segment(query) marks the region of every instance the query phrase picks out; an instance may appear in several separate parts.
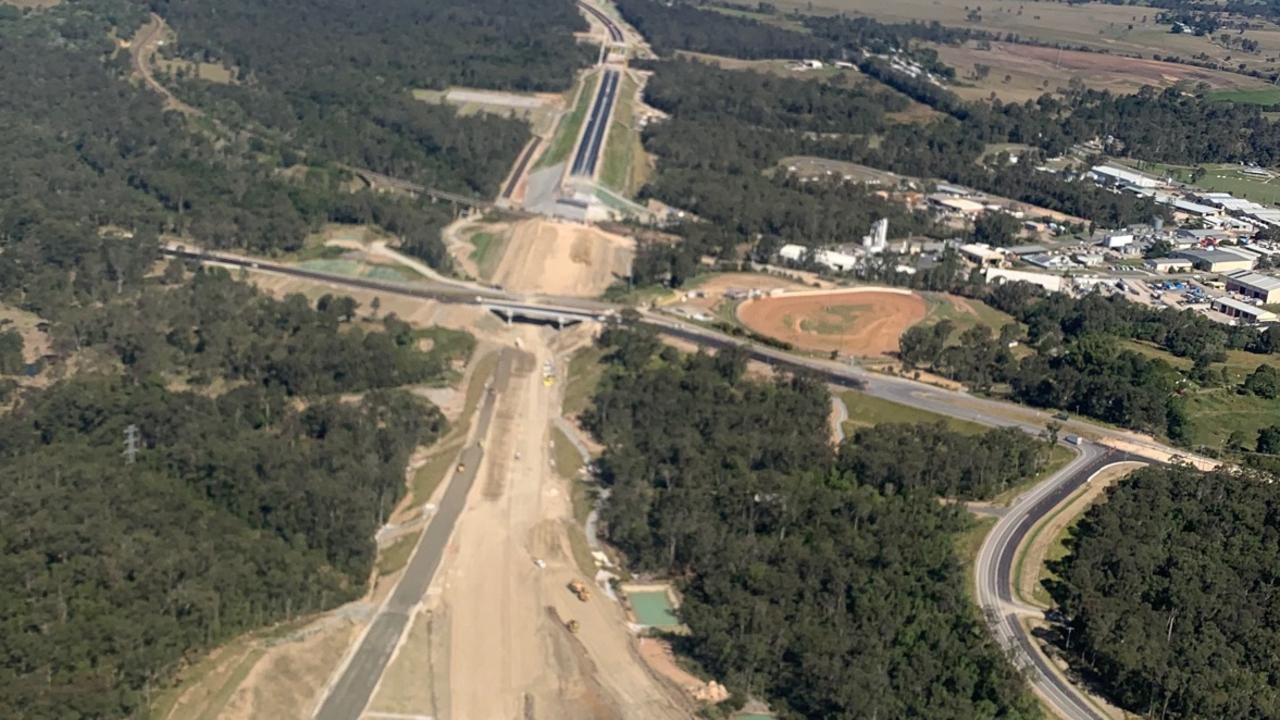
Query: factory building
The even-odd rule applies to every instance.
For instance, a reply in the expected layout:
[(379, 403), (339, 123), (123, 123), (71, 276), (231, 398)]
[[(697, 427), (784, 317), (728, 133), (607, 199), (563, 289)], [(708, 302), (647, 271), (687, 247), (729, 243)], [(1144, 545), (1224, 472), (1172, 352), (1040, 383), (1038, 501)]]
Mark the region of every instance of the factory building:
[(1227, 274), (1223, 277), (1227, 291), (1248, 297), (1260, 301), (1264, 304), (1280, 303), (1280, 278), (1251, 271), (1236, 271)]

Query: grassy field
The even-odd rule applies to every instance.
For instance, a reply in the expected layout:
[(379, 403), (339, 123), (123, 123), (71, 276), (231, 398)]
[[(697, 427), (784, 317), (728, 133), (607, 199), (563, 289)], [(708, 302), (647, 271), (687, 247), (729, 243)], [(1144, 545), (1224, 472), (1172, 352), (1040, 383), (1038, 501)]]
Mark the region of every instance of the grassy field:
[(1191, 419), (1191, 435), (1193, 444), (1222, 448), (1234, 432), (1243, 436), (1246, 446), (1251, 450), (1259, 429), (1280, 423), (1280, 400), (1270, 400), (1252, 395), (1237, 394), (1233, 389), (1221, 388), (1191, 394), (1188, 398), (1188, 413)]
[(427, 339), (431, 341), (431, 353), (437, 353), (449, 362), (468, 362), (476, 346), (476, 341), (474, 336), (465, 331), (436, 326), (415, 331), (415, 336), (421, 339)]
[(1251, 89), (1217, 90), (1206, 93), (1206, 99), (1216, 102), (1230, 102), (1244, 104), (1271, 105), (1280, 103), (1280, 88), (1268, 85), (1264, 88)]
[(419, 537), (420, 532), (413, 532), (397, 539), (389, 546), (379, 551), (376, 563), (377, 571), (380, 576), (385, 576), (396, 572), (403, 568), (408, 562)]
[(158, 69), (174, 78), (181, 76), (224, 85), (235, 84), (235, 71), (221, 64), (204, 62), (191, 62), (157, 57), (154, 62)]
[[(994, 42), (981, 45), (970, 43), (960, 46), (930, 45), (944, 62), (957, 69), (957, 82), (952, 90), (965, 99), (982, 99), (993, 95), (1007, 101), (1023, 101), (1068, 88), (1074, 81), (1091, 88), (1123, 94), (1135, 92), (1144, 86), (1164, 87), (1179, 86), (1192, 91), (1200, 82), (1224, 92), (1264, 93), (1275, 90), (1261, 80), (1230, 72), (1206, 69), (1184, 64), (1153, 60), (1146, 56), (1140, 59), (1111, 54)], [(985, 65), (986, 72), (977, 71)]]
[(600, 177), (604, 184), (625, 195), (632, 195), (635, 188), (632, 178), (632, 164), (637, 157), (639, 134), (636, 122), (636, 98), (638, 91), (638, 84), (630, 75), (624, 73), (621, 80), (616, 102), (608, 131)]
[(1155, 163), (1124, 159), (1115, 162), (1158, 176), (1170, 176), (1182, 182), (1190, 183), (1207, 191), (1228, 192), (1238, 197), (1269, 204), (1280, 203), (1280, 174), (1273, 178), (1256, 178), (1245, 174), (1241, 166), (1228, 164), (1206, 164), (1202, 166), (1206, 171), (1200, 179), (1192, 183), (1192, 176), (1195, 166)]
[(803, 34), (811, 34), (809, 28), (778, 13), (762, 13), (748, 8), (734, 8), (712, 5), (706, 8), (726, 15), (753, 20)]
[[(1043, 1), (989, 0), (976, 4), (967, 0), (777, 0), (773, 3), (781, 10), (815, 14), (840, 14), (863, 15), (889, 22), (938, 22), (947, 26), (985, 30), (1003, 35), (1009, 33), (1050, 43), (1106, 51), (1113, 54), (1144, 57), (1175, 55), (1189, 59), (1201, 55), (1231, 67), (1244, 62), (1248, 67), (1268, 70), (1277, 68), (1276, 56), (1280, 55), (1280, 27), (1262, 21), (1239, 36), (1259, 43), (1259, 52), (1250, 54), (1218, 44), (1214, 36), (1196, 37), (1190, 34), (1171, 34), (1169, 25), (1156, 22), (1157, 8), (1098, 3), (1072, 4)], [(756, 0), (732, 0), (735, 4), (747, 8), (756, 7)]]
[[(1226, 369), (1228, 386), (1191, 391), (1187, 396), (1188, 412), (1191, 419), (1191, 444), (1222, 448), (1233, 432), (1242, 433), (1250, 443), (1254, 442), (1258, 429), (1280, 422), (1280, 400), (1269, 400), (1255, 396), (1237, 394), (1234, 388), (1261, 364), (1274, 361), (1272, 357), (1236, 350), (1229, 350), (1225, 363), (1216, 363), (1210, 367), (1218, 371)], [(1161, 359), (1181, 370), (1188, 370), (1193, 364), (1192, 359), (1175, 356), (1150, 343), (1128, 340), (1121, 343), (1123, 347), (1139, 352), (1148, 357)]]
[(948, 428), (958, 432), (977, 435), (989, 429), (980, 424), (950, 417), (854, 391), (846, 391), (838, 395), (848, 411), (848, 419), (844, 424), (845, 435), (852, 435), (858, 429), (884, 423), (926, 423), (943, 422)]
[(598, 75), (591, 75), (579, 84), (581, 89), (571, 111), (561, 119), (549, 146), (537, 162), (537, 167), (545, 167), (566, 161), (573, 150), (595, 92), (598, 81)]
[(467, 238), (474, 248), (469, 257), (476, 265), (481, 278), (489, 278), (493, 276), (501, 259), (508, 238), (506, 233), (497, 233), (485, 231), (478, 231)]
[(992, 329), (993, 333), (997, 333), (1004, 325), (1015, 322), (1013, 317), (986, 304), (979, 300), (949, 296), (939, 293), (922, 293), (929, 305), (929, 311), (925, 318), (918, 324), (928, 326), (947, 320), (953, 323), (954, 329), (949, 339), (954, 343), (964, 331), (977, 325), (984, 325)]

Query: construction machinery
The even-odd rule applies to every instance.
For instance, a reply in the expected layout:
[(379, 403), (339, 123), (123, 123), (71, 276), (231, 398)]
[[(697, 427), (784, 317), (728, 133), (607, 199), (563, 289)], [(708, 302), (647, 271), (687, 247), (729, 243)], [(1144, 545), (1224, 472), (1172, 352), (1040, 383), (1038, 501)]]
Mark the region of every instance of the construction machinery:
[(568, 587), (577, 597), (581, 602), (587, 602), (591, 596), (591, 592), (588, 586), (580, 580), (576, 579), (569, 583)]

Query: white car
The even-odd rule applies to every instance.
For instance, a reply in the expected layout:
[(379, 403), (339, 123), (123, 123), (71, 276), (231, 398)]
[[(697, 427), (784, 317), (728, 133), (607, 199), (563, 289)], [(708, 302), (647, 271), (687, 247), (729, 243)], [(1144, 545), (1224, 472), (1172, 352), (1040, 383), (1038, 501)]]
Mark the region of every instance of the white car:
[(541, 559), (535, 559), (534, 562), (537, 567), (541, 569), (545, 569), (546, 565), (545, 561)]

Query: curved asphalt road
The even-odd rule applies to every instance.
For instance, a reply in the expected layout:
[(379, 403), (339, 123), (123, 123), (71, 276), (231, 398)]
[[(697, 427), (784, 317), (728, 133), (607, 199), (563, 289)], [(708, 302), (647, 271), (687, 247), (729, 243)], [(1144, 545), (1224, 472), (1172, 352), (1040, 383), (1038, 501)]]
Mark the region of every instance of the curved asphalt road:
[(1015, 662), (1028, 676), (1029, 681), (1060, 717), (1070, 720), (1109, 720), (1092, 705), (1081, 691), (1052, 666), (1023, 627), (1015, 610), (1019, 604), (1013, 596), (1014, 565), (1019, 549), (1029, 533), (1040, 521), (1106, 467), (1123, 462), (1151, 462), (1143, 458), (1086, 442), (1073, 461), (1017, 500), (988, 534), (980, 550), (976, 564), (976, 598), (998, 642), (1015, 656)]
[(502, 351), (490, 390), (485, 394), (474, 436), (477, 442), (465, 448), (458, 457), (465, 469), (454, 473), (436, 512), (421, 535), (402, 577), (344, 665), (339, 670), (314, 716), (316, 720), (355, 720), (360, 717), (371, 699), (379, 681), (412, 616), (427, 590), (438, 568), (456, 522), (464, 507), (483, 457), (480, 441), (488, 431), (497, 395), (505, 389), (511, 366), (512, 352)]

